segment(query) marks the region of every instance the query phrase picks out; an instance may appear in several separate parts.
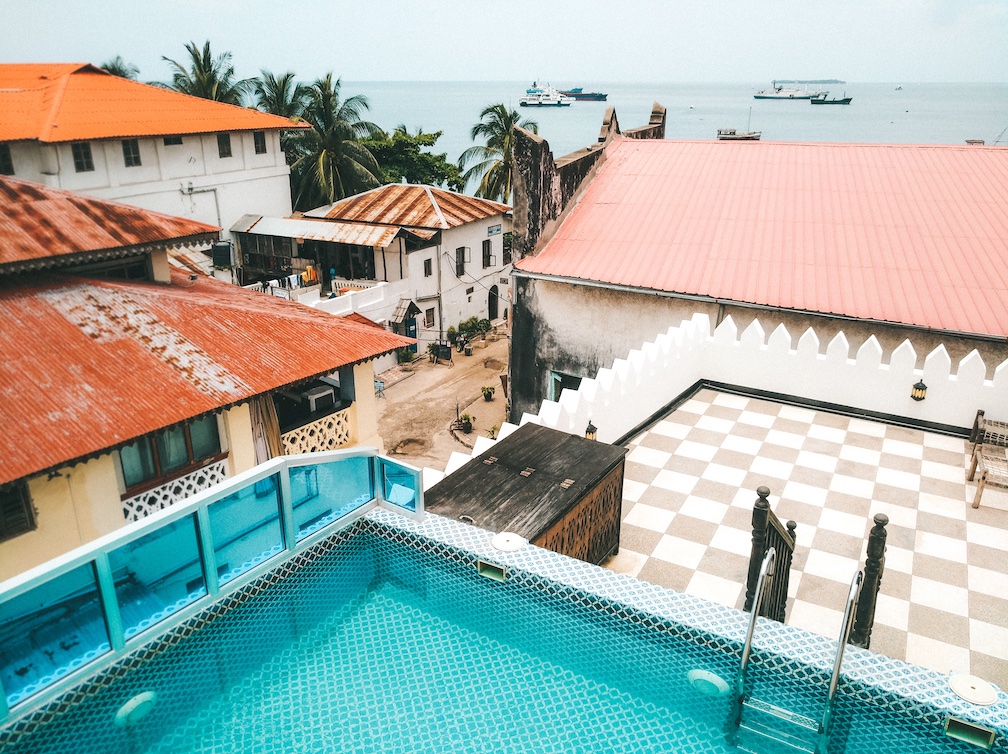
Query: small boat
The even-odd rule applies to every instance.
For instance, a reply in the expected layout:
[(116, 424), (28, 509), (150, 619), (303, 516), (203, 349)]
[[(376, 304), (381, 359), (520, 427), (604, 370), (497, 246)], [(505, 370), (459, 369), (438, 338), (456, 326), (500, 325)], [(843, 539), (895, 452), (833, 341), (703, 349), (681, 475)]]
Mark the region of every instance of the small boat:
[(534, 82), (532, 87), (526, 90), (526, 95), (519, 99), (519, 105), (523, 107), (558, 107), (569, 106), (575, 101), (574, 98), (563, 95), (562, 93), (548, 85), (541, 87)]
[(898, 85), (895, 88), (896, 91), (900, 91), (904, 89), (903, 88), (902, 85)]
[(561, 90), (560, 94), (564, 96), (571, 97), (577, 101), (607, 101), (607, 94), (598, 92), (584, 92), (582, 87), (577, 87), (567, 90)]
[(761, 132), (754, 132), (750, 131), (742, 132), (738, 132), (735, 128), (729, 129), (718, 129), (717, 136), (717, 140), (759, 140), (761, 136)]
[(844, 96), (845, 97), (839, 98), (827, 99), (825, 94), (821, 95), (823, 96), (810, 98), (810, 104), (817, 105), (849, 105), (853, 98)]
[(774, 80), (772, 88), (757, 92), (754, 96), (755, 99), (785, 99), (792, 100), (811, 99), (815, 97), (825, 96), (829, 92), (821, 91), (813, 92), (808, 90), (791, 87), (778, 86)]

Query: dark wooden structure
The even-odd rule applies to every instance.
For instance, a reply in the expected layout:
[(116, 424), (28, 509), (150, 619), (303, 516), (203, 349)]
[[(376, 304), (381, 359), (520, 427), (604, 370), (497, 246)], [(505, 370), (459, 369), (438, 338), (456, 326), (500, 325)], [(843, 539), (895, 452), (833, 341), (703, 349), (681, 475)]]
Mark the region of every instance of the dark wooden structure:
[(848, 643), (865, 649), (869, 649), (878, 594), (884, 569), (887, 533), (885, 527), (890, 521), (885, 514), (879, 513), (874, 516), (874, 525), (869, 534), (867, 546), (863, 582), (857, 604), (855, 621), (849, 638)]
[(784, 623), (791, 564), (796, 540), (795, 533), (796, 525), (795, 521), (788, 521), (786, 528), (770, 508), (768, 499), (770, 489), (761, 485), (757, 490), (758, 498), (755, 503), (752, 516), (753, 534), (744, 611), (752, 610), (760, 567), (768, 549), (773, 546), (776, 552), (771, 581), (766, 595), (760, 607), (760, 615)]
[(625, 448), (605, 444), (531, 423), (525, 425), (426, 491), (425, 508), (428, 512), (464, 521), (495, 532), (513, 532), (542, 547), (596, 564), (618, 551), (624, 466)]

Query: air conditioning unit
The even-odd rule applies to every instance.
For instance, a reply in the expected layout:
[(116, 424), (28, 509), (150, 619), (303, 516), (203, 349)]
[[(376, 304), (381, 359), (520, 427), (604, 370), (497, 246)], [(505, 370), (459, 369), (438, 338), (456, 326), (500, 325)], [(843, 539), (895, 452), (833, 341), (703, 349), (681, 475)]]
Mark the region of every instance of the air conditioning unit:
[(231, 252), (231, 245), (227, 242), (215, 242), (212, 246), (211, 251), (212, 263), (215, 268), (229, 268), (233, 266)]
[(308, 391), (304, 394), (308, 401), (311, 413), (315, 413), (320, 410), (324, 410), (335, 405), (335, 395), (332, 387), (318, 387)]

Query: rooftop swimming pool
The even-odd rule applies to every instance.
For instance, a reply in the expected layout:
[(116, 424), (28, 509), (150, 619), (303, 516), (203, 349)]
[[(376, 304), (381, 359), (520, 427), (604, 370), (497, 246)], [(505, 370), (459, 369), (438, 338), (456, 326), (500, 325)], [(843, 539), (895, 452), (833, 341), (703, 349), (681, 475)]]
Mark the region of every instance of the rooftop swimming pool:
[[(736, 752), (731, 732), (732, 695), (717, 692), (735, 682), (747, 615), (529, 546), (507, 553), (492, 548), (488, 532), (434, 516), (424, 516), (415, 472), (378, 457), (353, 456), (313, 465), (318, 483), (314, 496), (297, 460), (238, 479), (230, 492), (209, 495), (126, 535), (64, 560), (61, 579), (75, 573), (72, 593), (37, 573), (0, 595), (0, 626), (29, 626), (35, 643), (0, 655), (8, 711), (0, 742), (3, 752), (175, 752), (489, 751)], [(1006, 751), (1008, 696), (982, 708), (954, 696), (940, 675), (849, 647), (828, 751), (856, 753), (974, 751), (974, 746), (945, 736), (944, 723), (952, 715), (997, 732), (993, 751)], [(784, 625), (760, 620), (749, 676), (752, 693), (808, 717), (821, 716), (836, 643)], [(46, 677), (26, 682), (15, 671), (39, 655), (71, 614), (78, 614), (77, 647), (54, 651)], [(183, 569), (160, 566), (176, 587), (161, 587), (162, 577), (136, 575), (155, 550), (141, 552), (167, 536)], [(191, 516), (199, 555), (194, 569), (177, 533)], [(97, 607), (90, 607), (77, 570), (86, 566), (97, 571)], [(120, 624), (102, 633), (100, 618), (109, 599), (116, 599)], [(272, 496), (277, 514), (275, 537), (259, 531), (273, 518), (255, 503)], [(244, 546), (208, 563), (204, 552), (213, 542)], [(60, 674), (60, 652), (95, 656)], [(126, 551), (132, 570), (115, 566)], [(245, 517), (261, 526), (234, 528)], [(43, 586), (50, 606), (36, 604)], [(215, 538), (214, 521), (229, 523)]]

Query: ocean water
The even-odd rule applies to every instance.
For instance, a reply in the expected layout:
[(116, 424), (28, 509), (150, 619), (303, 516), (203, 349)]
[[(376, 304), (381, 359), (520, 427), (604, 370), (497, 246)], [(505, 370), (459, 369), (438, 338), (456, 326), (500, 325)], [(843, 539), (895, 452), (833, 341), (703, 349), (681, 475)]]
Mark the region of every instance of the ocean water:
[(411, 130), (444, 131), (435, 150), (444, 151), (453, 162), (472, 143), (469, 132), (485, 105), (502, 102), (520, 110), (523, 117), (534, 120), (557, 157), (596, 141), (607, 106), (614, 107), (622, 129), (646, 125), (654, 100), (667, 107), (667, 138), (714, 139), (719, 128), (761, 131), (763, 140), (800, 142), (934, 143), (963, 144), (966, 139), (983, 139), (991, 145), (1000, 137), (1000, 145), (1008, 144), (1008, 84), (904, 84), (897, 90), (898, 83), (853, 83), (824, 85), (831, 97), (852, 96), (850, 106), (812, 106), (806, 101), (753, 100), (754, 92), (769, 87), (771, 82), (748, 84), (709, 84), (553, 82), (559, 86), (582, 86), (588, 91), (608, 92), (607, 102), (578, 102), (564, 108), (518, 108), (518, 100), (532, 82), (343, 82), (343, 95), (364, 94), (370, 102), (369, 119), (388, 131), (404, 123)]

